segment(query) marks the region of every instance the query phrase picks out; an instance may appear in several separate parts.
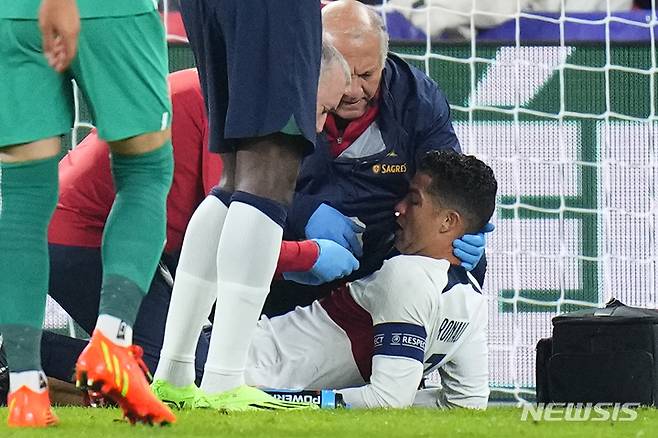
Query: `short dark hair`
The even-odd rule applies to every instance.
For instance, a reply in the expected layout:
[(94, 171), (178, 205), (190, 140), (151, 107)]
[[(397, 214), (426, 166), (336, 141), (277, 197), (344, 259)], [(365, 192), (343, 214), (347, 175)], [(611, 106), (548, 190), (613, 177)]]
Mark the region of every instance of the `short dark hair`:
[(497, 188), (497, 182), (492, 169), (474, 156), (466, 155), (453, 151), (431, 151), (422, 156), (417, 171), (431, 176), (431, 181), (428, 191), (439, 205), (457, 210), (466, 221), (466, 233), (475, 233), (482, 229), (490, 219), (494, 211)]

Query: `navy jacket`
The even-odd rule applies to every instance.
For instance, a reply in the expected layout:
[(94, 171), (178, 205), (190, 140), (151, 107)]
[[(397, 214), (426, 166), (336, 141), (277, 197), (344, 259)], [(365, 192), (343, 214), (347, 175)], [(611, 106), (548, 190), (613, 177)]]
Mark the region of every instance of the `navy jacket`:
[(379, 268), (392, 247), (395, 228), (394, 206), (407, 193), (409, 182), (415, 173), (417, 160), (427, 151), (451, 149), (461, 151), (459, 143), (450, 120), (450, 108), (446, 98), (435, 82), (422, 72), (408, 64), (396, 55), (388, 54), (380, 86), (380, 108), (376, 123), (381, 137), (376, 134), (374, 142), (383, 140), (383, 150), (374, 154), (356, 158), (331, 157), (325, 136), (320, 133), (315, 151), (304, 159), (298, 179), (294, 201), (289, 214), (286, 237), (290, 239), (305, 239), (304, 229), (309, 218), (321, 203), (329, 204), (348, 217), (357, 217), (367, 225), (364, 235), (364, 256), (361, 261), (361, 269), (352, 278), (358, 278), (368, 274)]

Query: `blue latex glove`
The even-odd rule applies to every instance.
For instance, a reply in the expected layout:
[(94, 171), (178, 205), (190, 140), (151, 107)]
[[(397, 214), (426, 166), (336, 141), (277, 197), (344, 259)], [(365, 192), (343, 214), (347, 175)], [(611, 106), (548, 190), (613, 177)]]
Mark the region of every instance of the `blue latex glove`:
[(496, 227), (491, 223), (487, 223), (479, 233), (475, 234), (467, 234), (458, 239), (453, 241), (453, 253), (461, 262), (461, 266), (470, 272), (478, 264), (484, 253), (486, 244), (486, 233), (492, 232)]
[(355, 256), (360, 257), (362, 254), (362, 246), (356, 234), (364, 232), (364, 228), (357, 224), (334, 208), (324, 203), (320, 205), (309, 219), (305, 229), (307, 239), (326, 239), (334, 241), (343, 247), (351, 251)]
[(314, 285), (323, 284), (348, 275), (359, 268), (359, 262), (350, 251), (333, 241), (322, 239), (312, 239), (319, 245), (319, 253), (318, 258), (312, 268), (306, 272), (289, 272), (283, 273), (283, 278), (287, 280), (291, 280), (301, 284)]

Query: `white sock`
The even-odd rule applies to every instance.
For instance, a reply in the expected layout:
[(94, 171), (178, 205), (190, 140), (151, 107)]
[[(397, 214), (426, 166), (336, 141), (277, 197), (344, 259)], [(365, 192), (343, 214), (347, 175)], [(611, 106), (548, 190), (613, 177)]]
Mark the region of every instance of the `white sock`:
[(218, 297), (210, 346), (201, 387), (205, 392), (214, 393), (225, 391), (244, 384), (244, 372), (251, 340), (274, 274), (279, 254), (283, 231), (281, 227), (258, 209), (245, 203), (233, 201), (229, 209), (220, 240), (217, 257), (218, 281)]
[(177, 273), (166, 323), (164, 341), (154, 378), (164, 380), (177, 387), (183, 387), (194, 383), (196, 375), (195, 364), (195, 353), (197, 342), (203, 326), (208, 320), (208, 316), (215, 301), (217, 286), (216, 282), (208, 282), (181, 271), (179, 266)]
[(121, 319), (107, 314), (100, 314), (95, 327), (97, 329), (112, 342), (117, 345), (124, 347), (130, 346), (132, 343), (132, 337), (133, 331), (131, 326)]
[(213, 196), (209, 196), (199, 206), (192, 217), (186, 231), (173, 289), (166, 323), (164, 340), (159, 362), (154, 375), (155, 379), (165, 380), (175, 386), (184, 387), (194, 383), (196, 374), (194, 365), (196, 345), (202, 328), (206, 322), (217, 295), (217, 280), (216, 257), (221, 231), (228, 209), (223, 203)]
[(16, 391), (22, 386), (26, 386), (31, 390), (39, 393), (47, 390), (47, 378), (44, 372), (40, 370), (28, 370), (30, 371), (14, 372), (10, 372), (9, 378), (10, 380), (10, 392)]

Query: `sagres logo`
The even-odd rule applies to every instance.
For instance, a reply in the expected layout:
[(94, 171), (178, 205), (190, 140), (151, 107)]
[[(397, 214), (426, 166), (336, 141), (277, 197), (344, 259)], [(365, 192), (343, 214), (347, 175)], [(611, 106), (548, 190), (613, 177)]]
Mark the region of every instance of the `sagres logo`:
[(407, 171), (407, 166), (406, 162), (401, 164), (377, 164), (373, 165), (372, 170), (375, 174), (403, 173)]
[(527, 403), (522, 406), (521, 421), (528, 421), (529, 417), (533, 421), (563, 421), (574, 422), (597, 421), (635, 421), (637, 417), (636, 409), (641, 405), (638, 403), (540, 403), (536, 405)]

